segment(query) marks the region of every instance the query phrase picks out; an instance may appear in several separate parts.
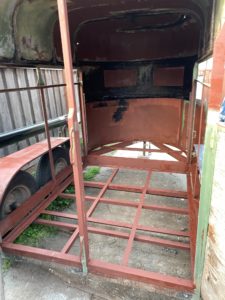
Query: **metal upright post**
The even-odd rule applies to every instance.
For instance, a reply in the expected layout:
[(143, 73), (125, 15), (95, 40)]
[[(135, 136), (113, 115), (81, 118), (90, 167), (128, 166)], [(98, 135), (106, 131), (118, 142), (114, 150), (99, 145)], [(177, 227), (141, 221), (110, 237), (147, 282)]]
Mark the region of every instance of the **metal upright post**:
[(79, 230), (81, 247), (82, 255), (82, 260), (83, 272), (87, 271), (87, 264), (89, 257), (89, 251), (88, 236), (86, 216), (84, 204), (85, 203), (84, 192), (84, 185), (82, 171), (82, 164), (80, 143), (79, 132), (79, 126), (77, 118), (77, 111), (75, 97), (73, 77), (73, 71), (71, 49), (70, 37), (69, 33), (68, 14), (66, 0), (57, 0), (61, 37), (63, 54), (66, 85), (67, 96), (67, 100), (69, 112), (68, 113), (68, 124), (70, 139), (70, 156), (73, 172), (76, 194), (76, 200), (78, 219)]
[(189, 105), (188, 114), (187, 133), (187, 159), (189, 164), (191, 163), (192, 157), (193, 147), (194, 121), (195, 117), (196, 99), (196, 80), (194, 80), (191, 95)]
[(79, 99), (80, 103), (81, 119), (82, 132), (83, 140), (84, 156), (86, 156), (88, 152), (88, 140), (87, 127), (86, 112), (85, 97), (83, 91), (83, 77), (81, 72), (78, 73), (79, 83)]

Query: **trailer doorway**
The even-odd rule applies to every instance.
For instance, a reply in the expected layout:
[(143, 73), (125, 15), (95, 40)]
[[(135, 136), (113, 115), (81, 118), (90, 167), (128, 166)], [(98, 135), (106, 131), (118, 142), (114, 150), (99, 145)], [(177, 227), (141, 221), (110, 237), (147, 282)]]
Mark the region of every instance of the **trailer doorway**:
[[(66, 5), (66, 1), (58, 1), (67, 96), (69, 111), (68, 119), (70, 143), (70, 157), (73, 173), (69, 172), (60, 177), (56, 188), (56, 181), (51, 187), (51, 194), (46, 195), (38, 207), (8, 234), (4, 231), (3, 250), (81, 267), (84, 273), (88, 271), (156, 283), (186, 290), (194, 290), (193, 274), (194, 268), (199, 192), (199, 181), (197, 163), (194, 154), (194, 144), (201, 144), (204, 137), (204, 115), (202, 106), (197, 106), (195, 96), (196, 82), (194, 67), (200, 56), (210, 54), (210, 46), (207, 42), (207, 28), (211, 28), (206, 9), (202, 4), (202, 12), (198, 14), (198, 8), (192, 3), (187, 11), (183, 2), (173, 9), (161, 9), (165, 4), (161, 1), (158, 8), (154, 7), (148, 9), (135, 1), (126, 11), (116, 9), (112, 17), (99, 17), (82, 22), (78, 32), (74, 32), (74, 42), (71, 48)], [(190, 271), (187, 276), (179, 276), (137, 267), (148, 264), (145, 260), (129, 266), (129, 258), (134, 250), (146, 245), (156, 247), (153, 252), (162, 251), (158, 247), (169, 249), (168, 253), (185, 252), (184, 257), (188, 252)], [(59, 251), (35, 248), (13, 243), (22, 231), (34, 221), (40, 224), (59, 227), (69, 231), (69, 238)], [(92, 256), (90, 236), (92, 234), (126, 240), (119, 262), (105, 262), (101, 254), (96, 259)], [(47, 211), (46, 209), (56, 195), (75, 199), (75, 195), (65, 195), (64, 190), (72, 181), (75, 186), (77, 214), (71, 214)], [(175, 220), (185, 219), (181, 226), (175, 227), (164, 224), (163, 228), (148, 224), (141, 224), (140, 219), (143, 214), (151, 213), (160, 216), (167, 214), (174, 215)], [(82, 166), (96, 165), (112, 169), (105, 182), (83, 182)], [(73, 61), (81, 71), (75, 84), (79, 87), (79, 97), (81, 108), (82, 130), (84, 146), (84, 154), (81, 158), (79, 127), (77, 119), (72, 68)], [(108, 220), (101, 217), (104, 211), (97, 211), (102, 204), (119, 206), (123, 217), (122, 208), (133, 210), (133, 220), (116, 220), (117, 212)], [(145, 199), (149, 196), (174, 198), (180, 202), (187, 202), (187, 207), (148, 204)], [(180, 176), (185, 178), (186, 183), (183, 189), (160, 188), (161, 180), (172, 175), (174, 179)], [(119, 192), (136, 193), (136, 202), (126, 199), (105, 198), (105, 194), (110, 190)], [(140, 186), (136, 182), (124, 184), (124, 169), (129, 169), (133, 175), (143, 173), (144, 181)], [(135, 151), (143, 154), (143, 158), (117, 157), (107, 154), (118, 150), (129, 153)], [(85, 196), (84, 186), (99, 189), (96, 196)], [(87, 37), (91, 29), (97, 32), (102, 28), (97, 39), (93, 39), (94, 35)], [(39, 218), (41, 214), (54, 216), (60, 219), (48, 220)], [(49, 59), (62, 58), (61, 48), (56, 48), (56, 56)], [(143, 43), (150, 30), (153, 38), (147, 43)], [(160, 153), (164, 153), (167, 159), (154, 159)], [(123, 45), (116, 39), (121, 36), (126, 38)], [(71, 20), (76, 10), (69, 7)], [(59, 33), (59, 26), (54, 29), (55, 38)], [(154, 46), (161, 42), (160, 47), (149, 47), (154, 40)], [(76, 243), (76, 255), (70, 252)], [(30, 52), (30, 59), (35, 60), (35, 54)], [(6, 221), (2, 220), (6, 229), (10, 218)], [(206, 26), (202, 24), (201, 13), (203, 14)], [(90, 204), (87, 210), (85, 206), (87, 200)], [(174, 38), (175, 44), (170, 43), (170, 38)], [(138, 36), (143, 44), (138, 44)], [(114, 47), (108, 49), (111, 42)], [(50, 191), (46, 186), (45, 193)], [(73, 48), (74, 56), (70, 55)], [(146, 153), (153, 155), (145, 157)], [(155, 176), (156, 181), (151, 184)], [(105, 245), (110, 248), (110, 243)]]

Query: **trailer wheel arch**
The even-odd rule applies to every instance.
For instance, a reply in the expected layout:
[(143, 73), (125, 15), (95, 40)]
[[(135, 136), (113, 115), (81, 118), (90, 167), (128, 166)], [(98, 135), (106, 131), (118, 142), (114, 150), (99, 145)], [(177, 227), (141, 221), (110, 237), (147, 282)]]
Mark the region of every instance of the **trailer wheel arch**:
[[(36, 179), (37, 185), (39, 188), (46, 184), (47, 182), (51, 180), (51, 173), (49, 157), (48, 153), (45, 153), (40, 159), (37, 166), (36, 175)], [(69, 150), (65, 147), (66, 148), (60, 147), (55, 147), (52, 152), (53, 156), (54, 164), (56, 175), (60, 172), (66, 167), (70, 165)]]
[(0, 220), (4, 219), (8, 215), (21, 205), (24, 202), (32, 195), (37, 191), (37, 187), (36, 182), (33, 176), (27, 172), (20, 170), (11, 180), (6, 190), (0, 203)]

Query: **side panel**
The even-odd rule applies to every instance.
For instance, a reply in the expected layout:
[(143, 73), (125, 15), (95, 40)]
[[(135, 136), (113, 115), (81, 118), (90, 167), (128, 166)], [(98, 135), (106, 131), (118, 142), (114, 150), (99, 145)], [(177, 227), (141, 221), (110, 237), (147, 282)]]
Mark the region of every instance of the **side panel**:
[(113, 101), (109, 101), (102, 106), (100, 103), (87, 104), (87, 119), (88, 131), (89, 149), (105, 144), (120, 141), (132, 141), (139, 140), (163, 142), (169, 144), (178, 145), (181, 119), (180, 121), (182, 105), (181, 101), (176, 99), (134, 99), (136, 100)]

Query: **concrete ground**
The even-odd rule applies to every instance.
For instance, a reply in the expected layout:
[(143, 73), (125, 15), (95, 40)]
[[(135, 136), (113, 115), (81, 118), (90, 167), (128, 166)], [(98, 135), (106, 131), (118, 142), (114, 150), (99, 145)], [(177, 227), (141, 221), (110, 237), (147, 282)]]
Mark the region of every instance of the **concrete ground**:
[(191, 299), (191, 295), (187, 293), (159, 288), (154, 286), (132, 281), (120, 279), (112, 279), (90, 274), (88, 276), (84, 276), (76, 269), (47, 262), (37, 261), (32, 259), (13, 257), (11, 267), (4, 275), (4, 280), (5, 300), (71, 300), (139, 300), (174, 300)]
[[(4, 274), (4, 282), (5, 300), (24, 300), (29, 299), (34, 300), (99, 299), (155, 299), (159, 300), (174, 299), (192, 299), (191, 294), (165, 289), (151, 285), (120, 279), (112, 279), (90, 274), (84, 276), (77, 269), (52, 263), (17, 257), (11, 257), (11, 266)], [(182, 278), (191, 278), (190, 261), (189, 251), (164, 247), (152, 244), (147, 244), (134, 241), (129, 261), (129, 266)], [(120, 263), (126, 246), (126, 240), (94, 234), (89, 234), (90, 248), (90, 254), (92, 258), (112, 263)], [(143, 210), (138, 224), (184, 231), (188, 230), (188, 216), (147, 210)], [(129, 207), (104, 204), (100, 203), (97, 207), (92, 216), (96, 218), (103, 218), (107, 220), (114, 220), (132, 223), (137, 209)], [(186, 190), (186, 179), (184, 175), (178, 174), (152, 172), (151, 187), (163, 189)], [(112, 183), (140, 185), (144, 185), (147, 173), (144, 171), (120, 170), (114, 179)], [(60, 250), (68, 239), (71, 234), (61, 229), (56, 235), (45, 238), (40, 242), (39, 247), (55, 250)], [(188, 200), (156, 196), (146, 195), (145, 204), (155, 204), (186, 208)], [(108, 190), (103, 197), (135, 201), (139, 200), (140, 194)], [(111, 168), (102, 168), (100, 173), (93, 180), (106, 182), (112, 172)], [(139, 231), (140, 234), (147, 234), (184, 242), (188, 242), (187, 238), (149, 233)], [(85, 192), (89, 195), (98, 195), (99, 189), (94, 188), (86, 188)], [(69, 253), (79, 254), (79, 245), (77, 240)], [(92, 222), (91, 226), (113, 229), (111, 226), (95, 225)], [(67, 212), (76, 212), (75, 205), (71, 205)], [(129, 230), (117, 228), (124, 232), (129, 232)], [(87, 209), (92, 204), (87, 202)]]

